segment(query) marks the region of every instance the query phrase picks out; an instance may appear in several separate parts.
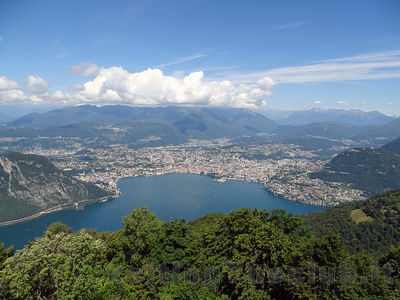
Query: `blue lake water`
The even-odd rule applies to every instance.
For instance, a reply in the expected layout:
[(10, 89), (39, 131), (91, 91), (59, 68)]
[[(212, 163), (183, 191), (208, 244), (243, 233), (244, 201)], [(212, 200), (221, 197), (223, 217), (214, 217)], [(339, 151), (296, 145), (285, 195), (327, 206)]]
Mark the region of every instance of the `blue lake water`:
[(211, 212), (228, 213), (232, 210), (244, 207), (270, 210), (275, 209), (284, 209), (289, 212), (301, 214), (320, 211), (327, 207), (309, 205), (296, 202), (277, 197), (265, 190), (261, 184), (235, 180), (223, 182), (216, 182), (211, 177), (189, 174), (166, 174), (168, 175), (145, 177), (137, 177), (121, 179), (118, 183), (121, 193), (119, 197), (105, 202), (89, 205), (82, 210), (76, 210), (60, 211), (23, 223), (0, 228), (0, 242), (4, 242), (7, 246), (15, 245), (16, 249), (21, 249), (30, 240), (43, 235), (44, 231), (51, 223), (59, 221), (72, 227), (74, 231), (84, 228), (90, 228), (99, 231), (115, 231), (121, 228), (123, 218), (136, 208), (145, 205), (163, 221), (169, 221), (175, 219), (184, 218), (189, 221)]

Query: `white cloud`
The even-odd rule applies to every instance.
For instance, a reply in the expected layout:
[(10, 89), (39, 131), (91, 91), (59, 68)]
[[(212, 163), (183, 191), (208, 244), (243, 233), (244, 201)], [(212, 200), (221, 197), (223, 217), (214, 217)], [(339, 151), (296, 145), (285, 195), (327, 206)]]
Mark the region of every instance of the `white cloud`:
[(322, 101), (318, 100), (314, 101), (314, 104), (317, 105), (321, 105), (324, 103)]
[(382, 102), (379, 104), (387, 106), (391, 106), (392, 104), (392, 102)]
[(9, 102), (13, 102), (24, 101), (28, 100), (28, 98), (21, 90), (21, 88), (18, 82), (9, 79), (4, 76), (0, 76), (0, 103)]
[(112, 104), (140, 105), (147, 106), (188, 105), (221, 106), (255, 108), (266, 105), (266, 96), (270, 95), (276, 83), (270, 77), (263, 77), (251, 83), (243, 84), (234, 84), (228, 80), (216, 81), (205, 81), (203, 72), (193, 72), (181, 78), (163, 74), (160, 69), (148, 69), (142, 72), (130, 73), (121, 67), (112, 67), (108, 68), (100, 68), (96, 77), (82, 84), (77, 84), (70, 86), (71, 93), (66, 93), (61, 91), (49, 92), (50, 84), (39, 76), (30, 75), (27, 79), (27, 90), (33, 95), (26, 95), (17, 82), (10, 80), (5, 77), (0, 77), (0, 102), (14, 101), (30, 102), (36, 104), (83, 104), (87, 103), (99, 105)]
[(27, 78), (27, 86), (28, 90), (34, 93), (45, 93), (48, 89), (50, 86), (50, 84), (44, 80), (44, 79), (39, 76), (29, 75)]
[(15, 81), (7, 79), (5, 76), (0, 76), (0, 90), (9, 90), (20, 89), (20, 88), (19, 84)]
[(28, 101), (29, 99), (23, 92), (23, 91), (16, 89), (12, 89), (8, 90), (0, 90), (0, 103), (11, 102), (21, 102)]
[(72, 99), (71, 95), (58, 90), (54, 92), (45, 92), (40, 94), (36, 94), (29, 97), (30, 102), (34, 103), (35, 104), (76, 104)]
[(203, 72), (193, 72), (181, 79), (171, 76), (164, 75), (162, 71), (158, 69), (148, 69), (144, 71), (136, 73), (129, 73), (121, 67), (112, 67), (110, 68), (101, 68), (98, 75), (94, 79), (83, 84), (84, 89), (72, 96), (83, 103), (104, 104), (156, 105), (198, 105), (221, 106), (242, 107), (253, 108), (266, 105), (265, 96), (270, 95), (275, 83), (271, 78), (267, 77), (260, 78), (256, 82), (247, 84), (234, 84), (228, 80), (218, 81), (203, 81)]
[(364, 106), (368, 104), (367, 103), (366, 101), (362, 101), (362, 105)]
[(394, 78), (400, 78), (400, 50), (382, 52), (365, 54), (356, 56), (331, 59), (317, 62), (313, 64), (298, 66), (278, 68), (259, 72), (232, 74), (229, 76), (229, 80), (242, 82), (251, 81), (263, 76), (268, 76), (279, 83), (299, 83), (322, 82), (332, 82), (354, 80), (368, 80)]
[(337, 100), (337, 104), (343, 106), (351, 106), (352, 104), (346, 101), (339, 100), (338, 102)]
[(82, 62), (78, 65), (75, 65), (70, 67), (69, 70), (72, 72), (81, 76), (86, 76), (91, 77), (89, 76), (94, 76), (98, 75), (100, 68), (99, 66), (93, 63), (86, 62)]
[(379, 52), (369, 53), (353, 56), (338, 58), (324, 60), (320, 61), (321, 63), (332, 62), (354, 62), (358, 61), (362, 62), (383, 61), (394, 60), (398, 60), (400, 54), (400, 50), (394, 50), (390, 51), (385, 51)]

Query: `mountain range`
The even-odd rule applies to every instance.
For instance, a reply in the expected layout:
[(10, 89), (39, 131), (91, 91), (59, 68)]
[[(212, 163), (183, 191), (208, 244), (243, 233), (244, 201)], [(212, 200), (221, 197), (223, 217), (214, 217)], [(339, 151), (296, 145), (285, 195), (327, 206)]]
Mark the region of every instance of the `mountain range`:
[(356, 125), (382, 125), (390, 121), (395, 119), (395, 117), (389, 116), (376, 111), (365, 111), (352, 109), (348, 110), (342, 109), (321, 109), (315, 108), (309, 110), (287, 111), (279, 111), (275, 110), (263, 111), (263, 114), (277, 123), (281, 125), (304, 125), (317, 122), (332, 122)]
[[(360, 115), (366, 120), (376, 120), (372, 122), (362, 122), (358, 125), (333, 121), (315, 122), (303, 125), (281, 125), (261, 114), (247, 109), (215, 107), (138, 107), (113, 105), (99, 107), (91, 105), (83, 105), (58, 109), (39, 113), (31, 113), (10, 121), (0, 128), (0, 136), (23, 138), (12, 142), (2, 142), (6, 147), (17, 150), (23, 147), (35, 145), (38, 137), (77, 137), (87, 146), (97, 146), (103, 144), (126, 144), (132, 147), (140, 147), (174, 145), (183, 143), (193, 139), (205, 139), (228, 138), (232, 139), (233, 143), (244, 144), (262, 144), (269, 142), (295, 143), (309, 150), (314, 147), (321, 153), (329, 157), (354, 144), (361, 146), (380, 146), (400, 136), (400, 119), (396, 119), (374, 112), (345, 111), (348, 118), (353, 114)], [(55, 146), (52, 140), (42, 140), (41, 143), (44, 148)], [(385, 120), (389, 122), (381, 124)]]
[(69, 107), (62, 109), (53, 110), (46, 113), (31, 113), (6, 124), (10, 127), (22, 128), (20, 127), (45, 128), (54, 127), (82, 123), (87, 123), (101, 125), (122, 124), (132, 122), (162, 123), (174, 126), (178, 131), (191, 137), (205, 135), (209, 136), (212, 135), (219, 137), (223, 135), (230, 136), (268, 131), (277, 125), (275, 123), (262, 115), (249, 110), (232, 108), (190, 107), (134, 107), (117, 105), (115, 106), (104, 106), (100, 107), (89, 105), (83, 105), (83, 106)]
[(51, 209), (73, 206), (77, 203), (81, 204), (93, 202), (111, 196), (111, 193), (103, 190), (95, 185), (83, 182), (72, 177), (56, 167), (49, 161), (45, 158), (37, 155), (23, 154), (15, 152), (0, 155), (0, 222), (10, 221), (31, 216), (38, 213)]
[(14, 137), (62, 136), (66, 137), (73, 136), (83, 138), (95, 138), (104, 143), (123, 143), (134, 147), (153, 146), (184, 143), (190, 139), (211, 139), (228, 137), (229, 138), (245, 135), (254, 135), (270, 131), (277, 126), (274, 122), (262, 115), (249, 110), (232, 108), (164, 107), (151, 107), (107, 106), (100, 107), (88, 105), (53, 110), (45, 113), (32, 113), (16, 119), (6, 124), (0, 131), (0, 135)]

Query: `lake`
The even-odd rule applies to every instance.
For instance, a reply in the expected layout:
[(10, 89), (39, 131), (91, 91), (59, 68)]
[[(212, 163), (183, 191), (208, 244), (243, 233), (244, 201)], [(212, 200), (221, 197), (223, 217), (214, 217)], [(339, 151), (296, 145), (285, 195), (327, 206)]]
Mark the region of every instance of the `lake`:
[(123, 218), (136, 208), (145, 205), (161, 219), (166, 222), (175, 219), (184, 218), (189, 221), (211, 212), (228, 213), (232, 210), (244, 207), (270, 210), (275, 209), (284, 209), (289, 212), (301, 214), (320, 211), (327, 207), (309, 205), (287, 200), (273, 195), (264, 189), (262, 184), (233, 180), (222, 182), (216, 182), (211, 177), (191, 174), (168, 174), (159, 176), (124, 178), (117, 182), (121, 192), (119, 197), (108, 201), (88, 205), (82, 210), (71, 210), (55, 212), (27, 222), (0, 228), (0, 242), (4, 242), (6, 246), (15, 245), (16, 249), (21, 249), (30, 240), (42, 235), (47, 227), (53, 222), (59, 221), (71, 227), (76, 231), (85, 228), (91, 228), (100, 231), (115, 231), (121, 228)]

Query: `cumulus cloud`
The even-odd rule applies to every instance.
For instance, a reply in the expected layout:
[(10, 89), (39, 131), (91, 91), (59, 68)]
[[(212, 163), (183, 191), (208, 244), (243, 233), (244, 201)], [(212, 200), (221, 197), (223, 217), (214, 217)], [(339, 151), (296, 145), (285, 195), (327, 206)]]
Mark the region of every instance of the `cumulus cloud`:
[(26, 95), (17, 82), (10, 80), (5, 77), (0, 77), (0, 102), (11, 101), (23, 101), (38, 104), (94, 104), (98, 105), (117, 104), (149, 106), (187, 105), (220, 106), (255, 108), (266, 105), (266, 96), (270, 95), (272, 90), (276, 83), (269, 77), (265, 76), (251, 83), (241, 84), (235, 84), (228, 80), (214, 81), (205, 81), (203, 72), (193, 72), (181, 78), (164, 74), (160, 69), (148, 69), (141, 72), (131, 73), (121, 67), (112, 67), (108, 68), (100, 68), (96, 77), (82, 84), (75, 84), (69, 87), (70, 93), (59, 91), (49, 91), (50, 84), (39, 76), (28, 75), (26, 88), (33, 95)]
[(12, 89), (8, 90), (0, 90), (0, 103), (9, 102), (23, 102), (29, 100), (29, 99), (23, 92), (23, 91), (16, 89)]
[(39, 76), (29, 75), (27, 78), (27, 86), (28, 90), (34, 93), (45, 93), (48, 89), (50, 86), (50, 84), (44, 80), (44, 79)]
[(50, 92), (48, 90), (50, 84), (48, 83), (39, 76), (30, 75), (27, 79), (27, 89), (34, 94), (30, 95), (26, 95), (18, 82), (9, 79), (4, 76), (0, 76), (0, 103), (15, 102), (29, 102), (35, 104), (65, 104), (72, 100), (71, 94), (64, 93), (60, 91)]
[(203, 72), (193, 72), (181, 79), (170, 76), (164, 75), (162, 71), (158, 69), (148, 69), (144, 71), (136, 73), (130, 73), (121, 67), (112, 67), (108, 68), (101, 68), (98, 75), (94, 79), (83, 84), (83, 90), (75, 94), (73, 97), (84, 103), (103, 104), (159, 105), (198, 105), (242, 107), (253, 108), (266, 105), (265, 96), (270, 95), (275, 83), (271, 78), (267, 77), (261, 78), (254, 83), (242, 84), (234, 84), (228, 80), (218, 81), (204, 81), (204, 76)]
[(43, 93), (39, 94), (36, 94), (29, 97), (29, 101), (35, 104), (73, 104), (72, 96), (69, 94), (58, 90), (54, 92), (49, 92), (47, 91)]
[(87, 76), (89, 77), (98, 75), (100, 68), (99, 66), (93, 63), (86, 62), (82, 62), (78, 65), (75, 65), (70, 67), (69, 70), (72, 72), (81, 76)]
[(9, 79), (4, 76), (0, 76), (0, 102), (8, 102), (25, 101), (28, 99), (23, 92), (18, 82)]
[(15, 81), (7, 79), (5, 76), (0, 76), (0, 90), (13, 90), (18, 89), (20, 88), (19, 84)]

